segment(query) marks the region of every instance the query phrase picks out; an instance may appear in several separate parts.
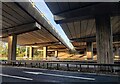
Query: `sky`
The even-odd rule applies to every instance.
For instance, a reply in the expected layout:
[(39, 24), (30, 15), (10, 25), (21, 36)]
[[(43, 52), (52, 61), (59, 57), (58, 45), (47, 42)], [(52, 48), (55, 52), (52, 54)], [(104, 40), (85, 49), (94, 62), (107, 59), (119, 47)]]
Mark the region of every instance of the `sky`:
[(65, 41), (71, 49), (75, 49), (74, 48), (70, 41), (62, 29), (60, 25), (55, 23), (53, 15), (45, 3), (44, 0), (40, 0), (40, 1), (37, 0), (37, 3), (36, 0), (32, 0), (33, 3), (34, 1), (34, 3), (37, 7), (45, 16), (55, 28), (59, 34), (60, 36), (61, 34), (61, 36)]

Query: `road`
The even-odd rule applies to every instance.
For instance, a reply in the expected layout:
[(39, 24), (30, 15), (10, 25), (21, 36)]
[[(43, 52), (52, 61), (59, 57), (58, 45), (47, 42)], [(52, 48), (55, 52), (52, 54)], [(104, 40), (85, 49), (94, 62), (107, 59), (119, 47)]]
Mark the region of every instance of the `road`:
[(20, 67), (4, 66), (0, 66), (0, 69), (2, 69), (2, 72), (0, 74), (0, 78), (2, 78), (2, 82), (4, 83), (8, 82), (6, 83), (10, 83), (14, 84), (13, 83), (17, 84), (18, 83), (23, 83), (21, 84), (25, 83), (26, 84), (28, 82), (29, 84), (33, 84), (37, 83), (39, 84), (44, 82), (44, 84), (46, 83), (46, 84), (50, 83), (48, 84), (73, 84), (80, 83), (80, 82), (88, 84), (95, 83), (95, 84), (97, 83), (101, 83), (105, 82), (106, 83), (113, 84), (113, 82), (117, 84), (119, 84), (120, 79), (120, 75), (119, 77), (117, 76), (110, 76), (102, 75), (88, 74), (77, 72), (70, 72), (64, 71), (50, 70), (44, 69), (32, 68)]

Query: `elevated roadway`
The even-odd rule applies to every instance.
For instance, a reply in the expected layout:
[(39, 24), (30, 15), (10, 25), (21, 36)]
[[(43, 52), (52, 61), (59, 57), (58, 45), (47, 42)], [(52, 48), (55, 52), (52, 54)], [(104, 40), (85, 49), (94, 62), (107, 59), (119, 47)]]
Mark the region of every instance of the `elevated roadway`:
[[(22, 45), (30, 45), (41, 44), (43, 43), (47, 45), (47, 44), (51, 44), (58, 43), (59, 46), (59, 42), (61, 42), (61, 46), (64, 47), (65, 47), (71, 50), (70, 48), (71, 48), (61, 37), (52, 25), (46, 18), (39, 9), (30, 2), (26, 0), (27, 1), (23, 3), (21, 2), (4, 2), (3, 0), (2, 5), (1, 11), (2, 13), (1, 19), (2, 25), (2, 29), (0, 29), (1, 34), (0, 37), (2, 40), (7, 42), (8, 40), (8, 36), (17, 35), (17, 44)], [(43, 46), (45, 46), (44, 44)], [(57, 47), (59, 47), (58, 45)]]

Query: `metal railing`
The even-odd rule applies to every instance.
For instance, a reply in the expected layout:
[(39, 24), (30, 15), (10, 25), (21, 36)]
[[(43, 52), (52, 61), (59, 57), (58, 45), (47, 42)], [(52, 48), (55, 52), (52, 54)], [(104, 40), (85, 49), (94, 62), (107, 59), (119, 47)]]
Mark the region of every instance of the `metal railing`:
[(15, 60), (17, 61), (1, 61), (0, 64), (5, 65), (12, 66), (16, 66), (20, 67), (21, 66), (28, 67), (43, 68), (49, 69), (64, 70), (71, 71), (86, 72), (100, 74), (107, 74), (116, 75), (120, 75), (120, 64), (97, 64), (96, 62), (92, 62), (92, 61), (88, 63), (87, 62), (73, 61), (34, 61), (30, 60), (22, 61), (23, 60), (19, 61)]

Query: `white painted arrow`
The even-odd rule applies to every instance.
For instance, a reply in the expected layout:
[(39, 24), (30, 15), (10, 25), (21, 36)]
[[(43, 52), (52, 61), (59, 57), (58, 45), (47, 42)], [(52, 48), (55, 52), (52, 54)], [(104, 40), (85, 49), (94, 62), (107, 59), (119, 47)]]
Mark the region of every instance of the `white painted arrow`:
[(42, 75), (54, 76), (61, 77), (71, 78), (78, 79), (91, 80), (92, 80), (92, 81), (96, 79), (94, 78), (82, 77), (73, 76), (69, 76), (56, 74), (51, 74), (39, 72), (35, 72), (23, 71), (25, 73), (33, 74), (37, 75), (41, 74)]

